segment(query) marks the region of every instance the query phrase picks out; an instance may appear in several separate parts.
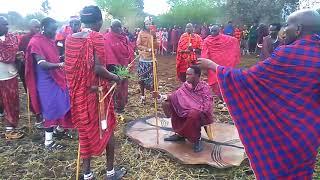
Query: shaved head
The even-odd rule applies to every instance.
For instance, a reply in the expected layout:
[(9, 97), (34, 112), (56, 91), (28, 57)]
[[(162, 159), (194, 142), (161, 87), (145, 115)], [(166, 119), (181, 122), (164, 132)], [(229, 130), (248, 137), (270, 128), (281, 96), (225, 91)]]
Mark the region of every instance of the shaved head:
[(41, 24), (40, 26), (40, 21), (36, 19), (31, 19), (29, 22), (30, 32), (34, 34), (38, 33), (39, 31), (40, 33), (40, 28)]
[(118, 19), (113, 19), (111, 22), (111, 27), (117, 26), (121, 26), (121, 21)]
[(320, 31), (320, 15), (316, 10), (307, 9), (303, 10), (297, 11), (291, 14), (288, 18), (288, 23), (289, 21), (298, 25), (302, 25), (303, 26), (303, 30), (315, 33)]
[(31, 19), (29, 22), (30, 27), (31, 26), (38, 25), (40, 26), (40, 21), (37, 19)]
[(210, 33), (212, 36), (216, 36), (219, 35), (220, 29), (219, 25), (214, 25), (210, 27)]
[(185, 31), (190, 34), (193, 33), (194, 29), (193, 24), (192, 23), (188, 23), (186, 26), (186, 30)]
[(285, 43), (287, 44), (291, 44), (291, 43), (305, 35), (311, 34), (318, 33), (320, 32), (320, 14), (315, 10), (307, 9), (305, 10), (300, 10), (293, 13), (288, 17), (285, 29), (284, 28), (285, 34)]
[(113, 19), (111, 22), (111, 31), (115, 33), (119, 33), (118, 34), (122, 33), (122, 25), (121, 21), (117, 19)]

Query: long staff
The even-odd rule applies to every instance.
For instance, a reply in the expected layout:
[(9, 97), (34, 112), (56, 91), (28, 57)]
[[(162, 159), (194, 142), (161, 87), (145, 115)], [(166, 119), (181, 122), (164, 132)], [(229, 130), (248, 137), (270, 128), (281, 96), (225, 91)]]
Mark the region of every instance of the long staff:
[(29, 133), (31, 133), (31, 127), (32, 129), (31, 124), (31, 120), (30, 105), (30, 95), (28, 89), (27, 90), (27, 109), (28, 123)]
[(80, 179), (79, 178), (80, 164), (80, 143), (79, 141), (78, 150), (77, 160), (76, 175), (76, 180)]
[[(157, 71), (157, 67), (155, 55), (154, 50), (154, 40), (152, 35), (151, 42), (152, 57), (153, 67), (153, 78), (154, 82), (153, 82), (154, 87), (154, 91), (157, 92), (158, 92), (158, 82)], [(157, 145), (159, 145), (159, 126), (158, 113), (158, 109), (157, 98), (155, 98), (154, 100), (154, 104), (155, 114), (156, 122), (157, 130), (156, 128), (157, 134)]]

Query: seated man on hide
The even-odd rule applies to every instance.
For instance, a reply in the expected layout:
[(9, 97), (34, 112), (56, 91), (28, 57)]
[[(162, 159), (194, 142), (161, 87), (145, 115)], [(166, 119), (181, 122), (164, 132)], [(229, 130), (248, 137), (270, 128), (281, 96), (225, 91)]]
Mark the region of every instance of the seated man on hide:
[(202, 151), (203, 147), (201, 141), (201, 126), (207, 125), (212, 123), (213, 121), (212, 109), (213, 105), (213, 96), (211, 92), (210, 86), (205, 82), (200, 80), (201, 70), (197, 65), (193, 65), (187, 69), (186, 76), (187, 81), (176, 91), (169, 95), (160, 95), (159, 92), (154, 92), (153, 96), (163, 102), (163, 108), (165, 113), (167, 117), (171, 117), (172, 127), (175, 134), (171, 136), (164, 139), (166, 141), (183, 141), (186, 139), (192, 143), (194, 152), (198, 152)]

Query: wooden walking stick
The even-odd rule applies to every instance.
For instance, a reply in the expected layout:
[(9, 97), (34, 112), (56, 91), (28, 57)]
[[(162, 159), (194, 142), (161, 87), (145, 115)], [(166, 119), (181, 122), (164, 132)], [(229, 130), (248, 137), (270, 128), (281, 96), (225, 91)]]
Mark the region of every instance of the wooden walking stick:
[[(154, 50), (154, 40), (152, 35), (151, 43), (152, 49), (151, 47), (152, 53), (153, 70), (154, 90), (156, 92), (158, 92), (158, 84), (157, 71), (157, 67), (155, 55)], [(155, 114), (156, 122), (157, 130), (156, 128), (157, 134), (157, 145), (159, 145), (159, 130), (158, 109), (157, 98), (155, 98), (154, 100), (154, 104)]]
[(28, 119), (29, 133), (31, 133), (31, 127), (32, 129), (31, 124), (31, 120), (30, 105), (30, 97), (28, 89), (27, 90), (27, 113)]
[(102, 137), (102, 126), (101, 122), (105, 116), (105, 114), (104, 101), (102, 100), (103, 96), (103, 89), (101, 85), (101, 81), (99, 77), (98, 93), (99, 102), (98, 100), (99, 114), (98, 112), (99, 116), (98, 120), (99, 122), (99, 136), (101, 140)]
[(76, 180), (79, 180), (79, 176), (80, 166), (80, 143), (79, 141), (78, 150), (77, 160), (76, 175)]

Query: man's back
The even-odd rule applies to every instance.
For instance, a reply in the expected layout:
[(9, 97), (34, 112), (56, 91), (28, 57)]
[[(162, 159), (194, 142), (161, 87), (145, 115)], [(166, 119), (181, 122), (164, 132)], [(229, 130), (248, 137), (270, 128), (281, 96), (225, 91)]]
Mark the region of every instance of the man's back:
[(218, 67), (217, 71), (219, 84), (231, 114), (240, 133), (240, 137), (246, 148), (251, 148), (247, 152), (249, 158), (252, 166), (258, 179), (262, 178), (275, 179), (280, 177), (287, 178), (295, 176), (308, 177), (312, 172), (311, 166), (314, 162), (320, 142), (320, 78), (320, 36), (315, 34), (305, 36), (289, 45), (279, 47), (269, 58), (246, 70), (236, 69), (231, 69), (224, 67)]

